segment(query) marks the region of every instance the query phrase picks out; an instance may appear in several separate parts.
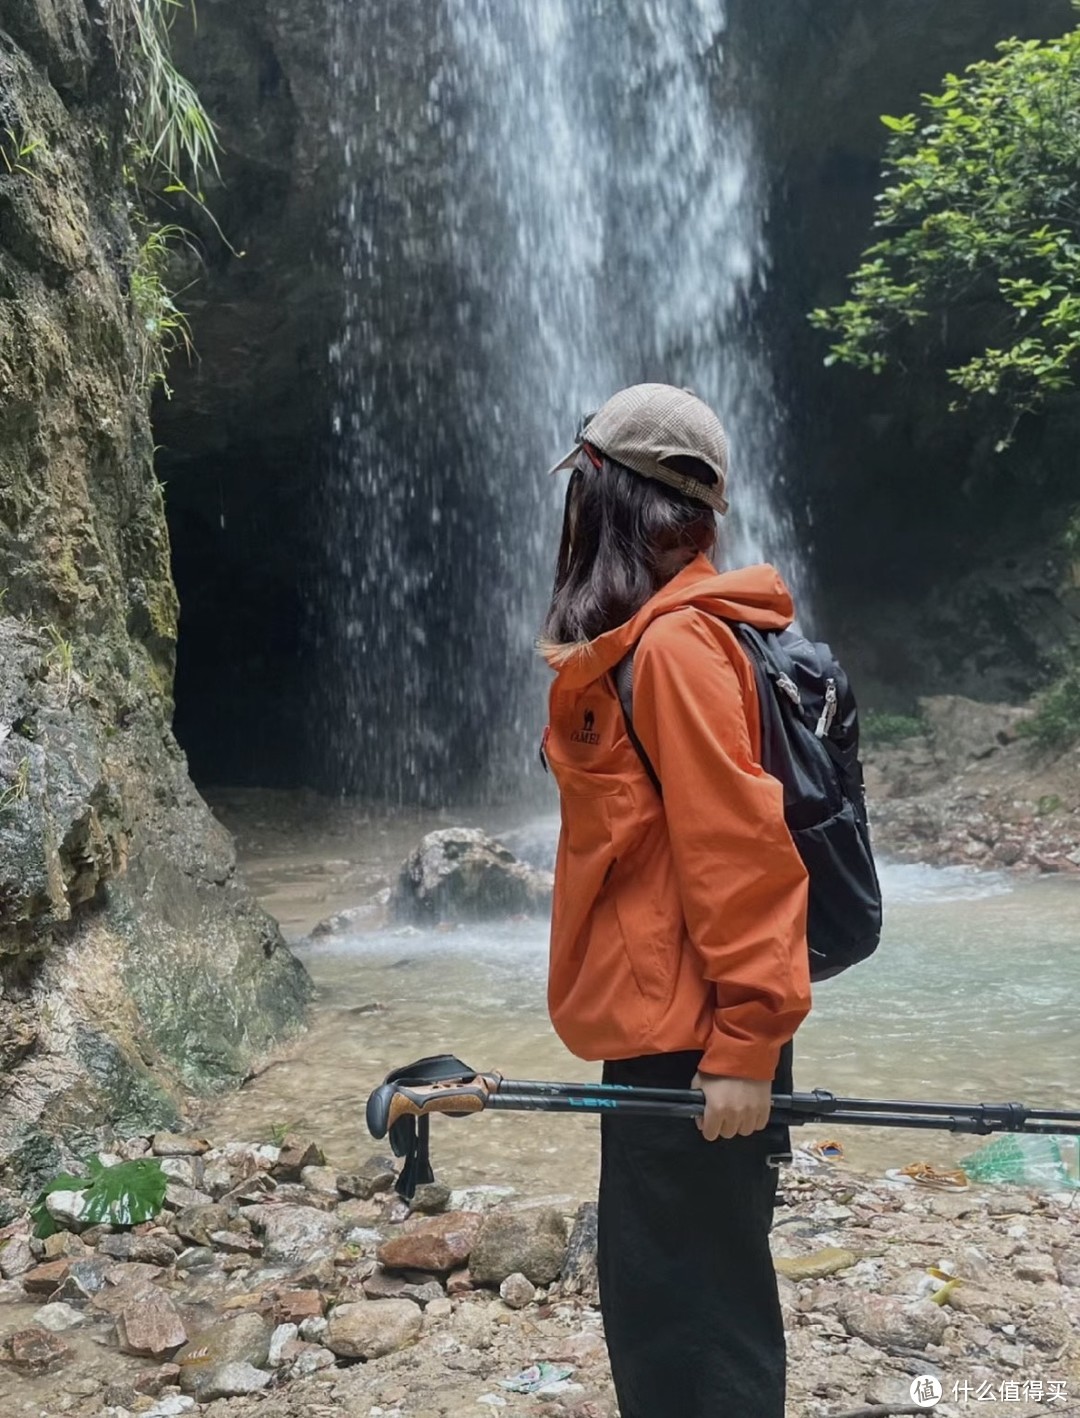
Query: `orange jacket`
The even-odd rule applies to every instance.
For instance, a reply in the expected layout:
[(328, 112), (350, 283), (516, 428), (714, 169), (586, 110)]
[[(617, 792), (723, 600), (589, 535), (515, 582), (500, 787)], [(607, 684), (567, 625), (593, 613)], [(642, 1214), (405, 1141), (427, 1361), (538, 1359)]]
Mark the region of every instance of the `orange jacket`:
[[(551, 690), (546, 756), (560, 788), (562, 826), (556, 863), (548, 994), (552, 1022), (566, 1046), (581, 1058), (599, 1060), (701, 1048), (703, 1072), (772, 1080), (781, 1046), (794, 1035), (811, 1004), (806, 932), (807, 875), (784, 822), (781, 785), (760, 767), (759, 709), (752, 667), (722, 616), (767, 629), (783, 629), (792, 619), (792, 599), (775, 569), (766, 565), (720, 574), (700, 555), (625, 624), (581, 646), (548, 648), (546, 657), (558, 671)], [(629, 738), (610, 671), (634, 645), (634, 726), (664, 788), (660, 801)]]

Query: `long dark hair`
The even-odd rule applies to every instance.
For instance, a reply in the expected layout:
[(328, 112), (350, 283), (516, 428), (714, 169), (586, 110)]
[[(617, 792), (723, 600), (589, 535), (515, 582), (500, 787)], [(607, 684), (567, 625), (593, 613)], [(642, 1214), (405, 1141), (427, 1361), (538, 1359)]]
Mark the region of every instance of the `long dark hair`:
[[(544, 625), (544, 639), (561, 644), (590, 640), (626, 621), (698, 553), (711, 553), (716, 541), (716, 520), (712, 509), (656, 480), (645, 477), (590, 450), (580, 450), (567, 489), (562, 533), (552, 599)], [(692, 459), (680, 459), (680, 470), (711, 481), (712, 472)]]

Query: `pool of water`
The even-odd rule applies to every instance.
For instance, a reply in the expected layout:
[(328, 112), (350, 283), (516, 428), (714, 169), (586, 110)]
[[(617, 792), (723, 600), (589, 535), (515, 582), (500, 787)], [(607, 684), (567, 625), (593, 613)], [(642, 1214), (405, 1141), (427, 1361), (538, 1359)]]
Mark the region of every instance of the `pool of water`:
[[(1034, 1106), (1080, 1107), (1075, 1001), (1080, 993), (1080, 886), (1067, 880), (1026, 881), (956, 869), (885, 865), (882, 872), (886, 901), (886, 930), (876, 957), (815, 989), (814, 1008), (796, 1038), (795, 1087), (892, 1098), (1021, 1101)], [(552, 1032), (545, 1006), (547, 927), (543, 921), (514, 921), (448, 930), (385, 929), (298, 947), (319, 988), (312, 1030), (283, 1058), (238, 1094), (214, 1106), (204, 1124), (224, 1136), (265, 1135), (288, 1124), (314, 1133), (334, 1162), (347, 1167), (375, 1150), (362, 1122), (365, 1097), (389, 1069), (429, 1053), (454, 1052), (475, 1068), (497, 1069), (510, 1077), (595, 1079), (599, 1068), (571, 1057)], [(489, 1114), (470, 1120), (435, 1120), (432, 1146), (438, 1170), (451, 1182), (488, 1182), (587, 1196), (595, 1188), (598, 1123), (582, 1117)], [(920, 1159), (951, 1166), (977, 1142), (945, 1133), (842, 1127), (834, 1123), (795, 1129), (795, 1143), (840, 1134), (850, 1163), (875, 1171)], [(524, 831), (515, 844), (526, 856), (542, 857), (552, 834), (545, 822)]]

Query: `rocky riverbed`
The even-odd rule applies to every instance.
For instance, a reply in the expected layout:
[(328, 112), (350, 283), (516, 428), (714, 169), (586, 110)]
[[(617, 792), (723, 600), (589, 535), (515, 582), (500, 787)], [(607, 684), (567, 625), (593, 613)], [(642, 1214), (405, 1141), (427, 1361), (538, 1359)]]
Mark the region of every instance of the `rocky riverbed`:
[[(69, 1193), (50, 1203), (63, 1228), (43, 1242), (32, 1238), (28, 1218), (18, 1217), (0, 1233), (0, 1404), (5, 1415), (167, 1418), (187, 1413), (215, 1418), (462, 1418), (497, 1411), (603, 1418), (616, 1414), (595, 1290), (595, 1208), (566, 1198), (517, 1195), (495, 1185), (455, 1190), (437, 1183), (421, 1190), (411, 1211), (395, 1197), (391, 1162), (377, 1155), (347, 1176), (328, 1164), (316, 1142), (300, 1135), (263, 1145), (162, 1135), (125, 1142), (123, 1156), (157, 1155), (170, 1180), (164, 1210), (136, 1228), (81, 1227)], [(1080, 1413), (1080, 1237), (1076, 1193), (1017, 1188), (939, 1190), (906, 1177), (872, 1178), (825, 1159), (810, 1141), (782, 1171), (772, 1242), (788, 1336), (790, 1418), (845, 1414), (872, 1404), (903, 1412), (915, 1376), (936, 1376), (945, 1391), (937, 1412), (958, 1416), (976, 1401), (982, 1414)]]
[(867, 748), (865, 754), (867, 791), (876, 848), (892, 858), (936, 865), (959, 865), (1036, 874), (1080, 874), (1080, 745), (1054, 754), (1040, 749), (1020, 731), (1031, 709), (981, 703), (958, 696), (940, 696), (919, 700), (918, 731), (892, 745)]

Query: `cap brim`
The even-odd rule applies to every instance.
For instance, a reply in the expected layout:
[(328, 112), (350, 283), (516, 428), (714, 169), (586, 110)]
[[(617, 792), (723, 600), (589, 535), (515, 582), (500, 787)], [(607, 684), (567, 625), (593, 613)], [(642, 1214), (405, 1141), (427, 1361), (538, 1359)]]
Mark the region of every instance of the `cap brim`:
[(578, 443), (570, 452), (552, 467), (548, 471), (549, 476), (573, 466), (581, 450), (582, 444)]

